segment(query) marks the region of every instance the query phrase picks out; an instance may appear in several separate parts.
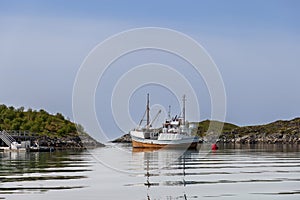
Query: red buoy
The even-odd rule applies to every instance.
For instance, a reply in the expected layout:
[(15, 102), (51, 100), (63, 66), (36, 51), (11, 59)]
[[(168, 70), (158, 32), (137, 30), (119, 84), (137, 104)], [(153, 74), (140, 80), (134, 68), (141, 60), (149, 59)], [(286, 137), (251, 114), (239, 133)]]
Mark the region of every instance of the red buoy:
[(211, 149), (213, 150), (217, 150), (218, 148), (217, 144), (214, 143), (214, 145), (213, 143)]

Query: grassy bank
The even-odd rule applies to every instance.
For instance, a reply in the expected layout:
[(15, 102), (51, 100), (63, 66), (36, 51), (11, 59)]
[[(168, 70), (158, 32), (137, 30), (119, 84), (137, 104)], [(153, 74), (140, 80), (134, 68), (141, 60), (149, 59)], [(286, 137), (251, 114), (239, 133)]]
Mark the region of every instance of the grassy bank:
[(64, 117), (61, 113), (51, 114), (42, 109), (38, 110), (39, 111), (30, 109), (25, 110), (24, 107), (16, 108), (12, 106), (0, 105), (0, 130), (5, 130), (9, 132), (13, 130), (20, 131), (25, 131), (29, 132), (34, 133), (34, 138), (31, 138), (31, 140), (36, 140), (43, 145), (50, 146), (56, 146), (61, 148), (68, 147), (72, 148), (74, 147), (78, 148), (86, 146), (96, 146), (101, 144), (96, 141), (87, 134), (82, 126), (74, 123)]

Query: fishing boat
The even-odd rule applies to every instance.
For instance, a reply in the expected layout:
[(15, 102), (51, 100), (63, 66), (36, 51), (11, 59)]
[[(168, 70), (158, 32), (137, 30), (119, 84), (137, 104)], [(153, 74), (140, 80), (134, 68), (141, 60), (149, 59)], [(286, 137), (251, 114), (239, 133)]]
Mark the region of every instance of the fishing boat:
[(143, 127), (141, 127), (142, 119), (138, 127), (130, 131), (130, 133), (132, 140), (132, 144), (133, 148), (161, 148), (165, 147), (170, 148), (180, 148), (193, 149), (197, 148), (197, 145), (199, 141), (199, 137), (191, 135), (191, 129), (187, 127), (185, 116), (185, 103), (186, 99), (184, 94), (183, 99), (183, 103), (182, 116), (180, 117), (175, 116), (171, 118), (169, 110), (169, 119), (165, 120), (161, 128), (152, 128), (153, 121), (157, 118), (161, 111), (160, 110), (151, 123), (150, 120), (150, 111), (149, 94), (147, 94), (147, 102), (146, 111), (144, 115), (146, 114), (146, 118), (147, 124)]

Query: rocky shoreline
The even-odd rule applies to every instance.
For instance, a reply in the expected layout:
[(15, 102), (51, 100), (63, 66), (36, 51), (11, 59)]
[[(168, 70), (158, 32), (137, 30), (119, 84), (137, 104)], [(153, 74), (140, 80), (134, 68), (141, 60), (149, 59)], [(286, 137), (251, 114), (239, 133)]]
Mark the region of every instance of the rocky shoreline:
[(223, 132), (220, 136), (218, 140), (219, 142), (228, 143), (239, 143), (246, 144), (260, 143), (275, 144), (279, 143), (284, 144), (300, 144), (300, 118), (296, 118), (291, 120), (279, 120), (268, 124), (262, 125), (250, 126), (238, 127), (233, 129), (229, 131)]
[(276, 134), (266, 135), (268, 136), (258, 134), (254, 134), (241, 136), (239, 137), (229, 136), (225, 134), (222, 134), (218, 140), (217, 138), (217, 142), (224, 143), (228, 143), (247, 144), (266, 143), (267, 144), (300, 144), (300, 139), (299, 135), (294, 135), (282, 134), (274, 133)]
[(37, 140), (40, 146), (54, 147), (56, 149), (81, 149), (90, 148), (102, 147), (106, 146), (92, 139), (82, 138), (78, 137), (74, 137), (56, 138), (43, 137), (41, 138), (37, 138)]
[(131, 143), (132, 141), (130, 134), (126, 134), (122, 136), (121, 137), (116, 139), (111, 142), (113, 143)]
[(105, 145), (101, 143), (98, 142), (92, 138), (88, 137), (71, 136), (67, 137), (63, 137), (57, 138), (59, 137), (38, 136), (26, 137), (27, 138), (22, 137), (14, 136), (15, 140), (19, 143), (26, 140), (26, 141), (30, 141), (31, 146), (37, 145), (45, 147), (49, 147), (53, 148), (57, 150), (72, 149), (82, 149), (91, 148), (104, 147)]

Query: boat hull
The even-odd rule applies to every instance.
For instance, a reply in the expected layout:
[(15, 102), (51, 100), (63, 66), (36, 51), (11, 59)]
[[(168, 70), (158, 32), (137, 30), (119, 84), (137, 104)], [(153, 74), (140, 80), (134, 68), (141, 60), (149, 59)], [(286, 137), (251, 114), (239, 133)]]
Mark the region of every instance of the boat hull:
[(132, 147), (135, 148), (159, 148), (180, 148), (195, 149), (197, 148), (198, 142), (187, 143), (171, 144), (160, 144), (152, 143), (148, 143), (132, 140)]
[(31, 152), (53, 152), (55, 149), (52, 147), (46, 147), (40, 146), (42, 147), (30, 147), (29, 150)]
[(144, 131), (134, 130), (130, 132), (130, 135), (132, 139), (132, 144), (133, 148), (171, 148), (192, 149), (196, 149), (199, 141), (199, 138), (196, 136), (191, 136), (187, 134), (175, 133), (158, 133), (152, 130)]

